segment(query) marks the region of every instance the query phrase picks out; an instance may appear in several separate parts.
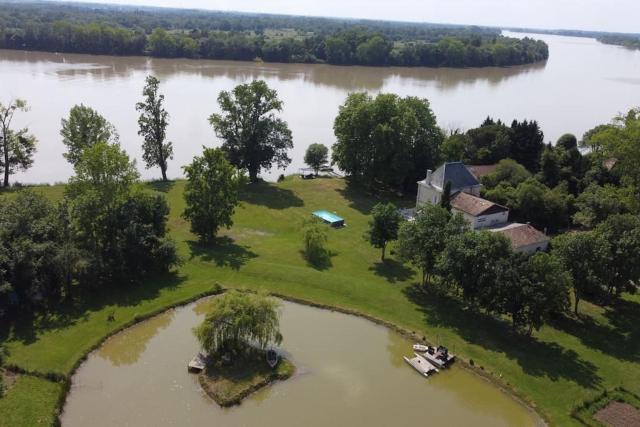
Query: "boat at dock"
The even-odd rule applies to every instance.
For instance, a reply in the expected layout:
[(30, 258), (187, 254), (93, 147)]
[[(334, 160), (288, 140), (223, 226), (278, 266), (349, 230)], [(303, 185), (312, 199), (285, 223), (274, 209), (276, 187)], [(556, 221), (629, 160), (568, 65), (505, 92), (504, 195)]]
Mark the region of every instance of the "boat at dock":
[(435, 366), (439, 368), (443, 368), (447, 366), (454, 361), (455, 355), (449, 352), (447, 348), (443, 346), (436, 347), (419, 344), (415, 344), (413, 347), (414, 350), (420, 352), (422, 356)]
[(429, 348), (429, 346), (421, 344), (417, 344), (413, 345), (413, 350), (422, 353), (427, 352)]
[(438, 369), (434, 366), (426, 359), (420, 355), (416, 353), (413, 355), (416, 357), (410, 358), (403, 356), (403, 359), (411, 366), (423, 376), (428, 377), (434, 373), (438, 373)]
[(266, 359), (269, 366), (273, 369), (277, 365), (279, 360), (279, 356), (275, 350), (271, 349), (268, 349), (266, 353)]

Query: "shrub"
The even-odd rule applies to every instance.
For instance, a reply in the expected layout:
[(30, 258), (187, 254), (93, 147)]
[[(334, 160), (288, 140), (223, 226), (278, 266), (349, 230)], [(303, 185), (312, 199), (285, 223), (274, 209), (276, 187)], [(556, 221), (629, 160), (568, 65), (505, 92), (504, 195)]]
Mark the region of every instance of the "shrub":
[(304, 253), (308, 261), (313, 265), (319, 265), (328, 259), (328, 251), (326, 247), (328, 239), (326, 226), (315, 218), (309, 221), (306, 221), (303, 227)]

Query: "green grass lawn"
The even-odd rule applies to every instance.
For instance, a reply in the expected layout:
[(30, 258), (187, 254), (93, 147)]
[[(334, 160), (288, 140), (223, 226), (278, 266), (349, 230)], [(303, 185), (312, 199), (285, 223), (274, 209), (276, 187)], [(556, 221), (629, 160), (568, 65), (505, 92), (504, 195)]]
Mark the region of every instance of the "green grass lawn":
[[(538, 407), (541, 413), (555, 425), (576, 425), (577, 421), (569, 416), (573, 407), (600, 394), (604, 388), (622, 386), (635, 393), (640, 393), (640, 296), (627, 296), (618, 309), (612, 310), (581, 303), (581, 310), (588, 315), (582, 320), (567, 318), (545, 327), (531, 338), (512, 336), (509, 323), (463, 309), (457, 301), (422, 292), (414, 285), (418, 278), (414, 271), (399, 264), (391, 253), (385, 263), (379, 262), (380, 251), (369, 246), (363, 239), (370, 209), (380, 199), (350, 188), (340, 179), (304, 180), (290, 178), (279, 184), (261, 184), (248, 187), (236, 212), (233, 228), (222, 232), (214, 248), (201, 247), (180, 215), (184, 207), (182, 196), (184, 181), (163, 185), (155, 184), (155, 188), (166, 193), (171, 208), (170, 231), (186, 263), (173, 275), (150, 281), (138, 287), (95, 298), (79, 307), (62, 309), (60, 314), (25, 322), (7, 338), (7, 363), (32, 372), (70, 374), (84, 354), (110, 332), (130, 322), (137, 316), (143, 316), (209, 291), (216, 281), (227, 287), (262, 289), (288, 296), (358, 311), (393, 323), (445, 344), (455, 353), (492, 373)], [(329, 244), (332, 254), (329, 264), (321, 268), (309, 266), (300, 253), (302, 245), (301, 223), (319, 208), (334, 211), (345, 219), (347, 227), (329, 231)], [(62, 196), (61, 186), (38, 188), (54, 199)], [(15, 387), (8, 393), (7, 400), (20, 403), (21, 397)], [(19, 417), (13, 417), (14, 425), (34, 425), (27, 420), (20, 424)], [(414, 200), (394, 199), (396, 203), (412, 205)], [(5, 406), (0, 405), (0, 419), (6, 418)], [(115, 312), (115, 321), (107, 322), (109, 312)]]
[(57, 383), (31, 376), (20, 376), (10, 389), (6, 396), (0, 399), (0, 427), (27, 426), (48, 426), (53, 424), (55, 419), (55, 413), (58, 397), (63, 387)]

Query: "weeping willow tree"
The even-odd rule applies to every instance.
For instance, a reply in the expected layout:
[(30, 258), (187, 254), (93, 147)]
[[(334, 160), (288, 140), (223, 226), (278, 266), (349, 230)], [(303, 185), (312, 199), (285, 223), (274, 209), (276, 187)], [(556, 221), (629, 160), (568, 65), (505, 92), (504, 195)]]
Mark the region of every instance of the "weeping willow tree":
[(203, 349), (211, 353), (226, 351), (237, 353), (243, 353), (253, 345), (263, 349), (272, 344), (278, 344), (283, 340), (279, 328), (280, 305), (277, 301), (262, 294), (253, 294), (230, 291), (222, 296), (215, 299), (212, 306), (203, 323), (194, 329), (194, 333), (199, 341)]

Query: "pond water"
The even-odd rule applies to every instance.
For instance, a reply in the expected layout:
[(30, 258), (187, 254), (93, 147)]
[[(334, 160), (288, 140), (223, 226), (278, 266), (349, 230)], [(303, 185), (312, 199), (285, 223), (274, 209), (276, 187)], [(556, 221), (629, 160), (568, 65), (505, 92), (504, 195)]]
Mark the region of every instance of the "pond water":
[(247, 398), (240, 406), (221, 409), (203, 393), (195, 375), (187, 373), (186, 364), (199, 348), (191, 331), (203, 318), (210, 300), (203, 300), (198, 303), (172, 310), (110, 338), (82, 364), (75, 374), (61, 420), (64, 427), (87, 426), (254, 426), (266, 424), (272, 426), (404, 426), (426, 424), (444, 426), (533, 426), (541, 422), (534, 414), (482, 378), (455, 366), (428, 379), (423, 378), (403, 361), (402, 356), (411, 354), (411, 344), (398, 334), (364, 319), (330, 311), (284, 302), (280, 328), (285, 338), (280, 349), (297, 366), (296, 376), (284, 382), (279, 382)]
[[(218, 110), (216, 99), (219, 92), (254, 79), (263, 79), (278, 92), (284, 103), (283, 117), (289, 124), (294, 137), (293, 162), (286, 172), (293, 173), (303, 165), (304, 152), (311, 143), (318, 142), (329, 146), (334, 143), (333, 121), (348, 93), (356, 91), (391, 92), (428, 98), (441, 126), (446, 129), (476, 127), (489, 115), (509, 122), (513, 119), (538, 119), (547, 140), (554, 141), (566, 131), (580, 136), (595, 125), (607, 122), (618, 113), (640, 104), (640, 52), (598, 43), (595, 39), (539, 35), (530, 35), (548, 42), (550, 53), (549, 61), (521, 67), (456, 69), (344, 67), (324, 65), (290, 64), (259, 64), (248, 62), (120, 57), (12, 51), (0, 51), (0, 102), (16, 96), (30, 101), (32, 111), (15, 119), (17, 125), (28, 125), (40, 141), (34, 167), (13, 177), (18, 181), (31, 183), (65, 181), (72, 175), (72, 167), (61, 157), (64, 150), (59, 133), (61, 120), (73, 105), (81, 103), (94, 107), (117, 127), (123, 147), (140, 162), (138, 167), (144, 178), (159, 178), (158, 169), (145, 170), (142, 161), (135, 103), (140, 100), (145, 77), (152, 73), (162, 80), (161, 90), (166, 96), (166, 106), (171, 116), (167, 137), (174, 142), (175, 159), (169, 163), (169, 177), (182, 176), (181, 167), (201, 152), (203, 145), (212, 146), (220, 144), (206, 118)], [(268, 179), (274, 179), (282, 170), (263, 174)]]

